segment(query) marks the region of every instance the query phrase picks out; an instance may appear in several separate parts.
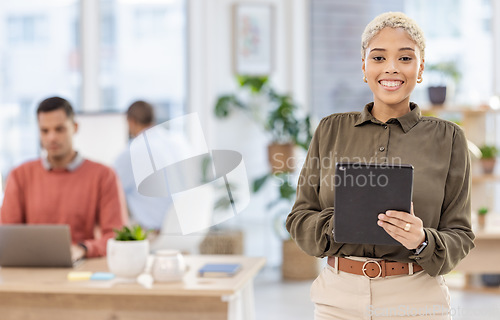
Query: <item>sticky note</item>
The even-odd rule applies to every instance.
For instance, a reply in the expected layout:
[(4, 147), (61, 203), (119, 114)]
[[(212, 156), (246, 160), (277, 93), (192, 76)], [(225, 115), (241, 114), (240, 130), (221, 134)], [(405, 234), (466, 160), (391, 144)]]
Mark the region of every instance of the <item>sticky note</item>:
[(112, 273), (108, 272), (94, 272), (90, 278), (90, 280), (110, 280), (114, 278), (116, 276)]
[(92, 272), (82, 272), (72, 271), (68, 273), (67, 278), (68, 280), (73, 281), (83, 281), (88, 280), (91, 278), (92, 274)]

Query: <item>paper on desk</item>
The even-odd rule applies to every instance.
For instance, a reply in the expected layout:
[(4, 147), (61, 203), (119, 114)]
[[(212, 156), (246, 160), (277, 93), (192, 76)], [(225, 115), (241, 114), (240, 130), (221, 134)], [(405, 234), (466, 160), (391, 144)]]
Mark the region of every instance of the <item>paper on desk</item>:
[(68, 273), (67, 278), (70, 281), (84, 281), (89, 280), (92, 275), (92, 272), (84, 272), (72, 271)]

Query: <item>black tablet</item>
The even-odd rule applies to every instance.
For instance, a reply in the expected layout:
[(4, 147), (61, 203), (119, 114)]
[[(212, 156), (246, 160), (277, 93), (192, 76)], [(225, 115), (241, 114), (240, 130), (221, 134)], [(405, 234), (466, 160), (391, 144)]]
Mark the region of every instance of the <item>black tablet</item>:
[(404, 164), (375, 164), (353, 163), (337, 163), (335, 175), (335, 200), (334, 226), (333, 233), (335, 242), (344, 243), (383, 245), (402, 245), (392, 238), (382, 227), (378, 226), (378, 214), (383, 213), (388, 210), (394, 210), (410, 212), (412, 198), (413, 180), (413, 166)]

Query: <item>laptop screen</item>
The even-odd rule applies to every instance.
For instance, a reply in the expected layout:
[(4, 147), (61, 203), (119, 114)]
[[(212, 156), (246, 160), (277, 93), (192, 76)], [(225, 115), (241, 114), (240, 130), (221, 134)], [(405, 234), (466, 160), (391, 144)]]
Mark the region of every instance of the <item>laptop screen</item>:
[(68, 225), (33, 225), (17, 224), (15, 225), (0, 225), (0, 266), (5, 267), (73, 267), (71, 256), (71, 242), (70, 229)]

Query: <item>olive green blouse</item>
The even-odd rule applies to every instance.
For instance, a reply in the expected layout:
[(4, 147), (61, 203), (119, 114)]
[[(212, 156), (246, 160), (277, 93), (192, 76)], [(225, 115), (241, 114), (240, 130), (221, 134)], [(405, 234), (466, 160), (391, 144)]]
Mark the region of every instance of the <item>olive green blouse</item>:
[[(409, 104), (411, 111), (398, 118), (391, 118), (385, 124), (374, 118), (370, 112), (374, 103), (370, 103), (360, 112), (333, 114), (322, 119), (311, 142), (305, 162), (300, 174), (296, 201), (287, 219), (286, 225), (289, 232), (300, 248), (310, 255), (319, 257), (332, 256), (357, 256), (379, 258), (403, 262), (417, 262), (431, 275), (445, 274), (452, 270), (460, 260), (464, 258), (473, 247), (474, 234), (471, 229), (470, 180), (470, 161), (466, 139), (463, 131), (457, 124), (437, 118), (422, 116), (419, 107), (413, 103)], [(335, 163), (343, 161), (374, 163), (412, 164), (414, 168), (413, 202), (415, 215), (422, 219), (428, 243), (427, 247), (417, 256), (403, 246), (366, 245), (339, 243), (333, 242), (334, 185)]]

